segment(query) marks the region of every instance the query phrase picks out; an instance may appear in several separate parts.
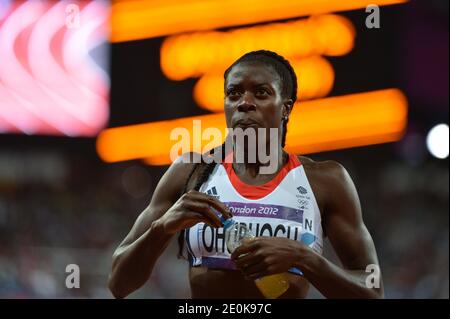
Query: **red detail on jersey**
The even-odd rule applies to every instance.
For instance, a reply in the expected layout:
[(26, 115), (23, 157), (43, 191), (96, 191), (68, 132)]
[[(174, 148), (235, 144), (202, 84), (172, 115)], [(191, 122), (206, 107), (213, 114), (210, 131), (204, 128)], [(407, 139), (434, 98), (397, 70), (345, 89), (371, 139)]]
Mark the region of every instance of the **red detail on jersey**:
[(226, 157), (225, 161), (222, 163), (227, 173), (229, 179), (231, 183), (238, 193), (245, 198), (254, 200), (262, 198), (266, 196), (272, 192), (282, 181), (289, 172), (293, 169), (301, 165), (301, 163), (297, 156), (293, 154), (289, 154), (289, 160), (272, 180), (261, 185), (251, 185), (244, 182), (238, 177), (234, 170), (230, 159), (233, 153), (229, 153)]

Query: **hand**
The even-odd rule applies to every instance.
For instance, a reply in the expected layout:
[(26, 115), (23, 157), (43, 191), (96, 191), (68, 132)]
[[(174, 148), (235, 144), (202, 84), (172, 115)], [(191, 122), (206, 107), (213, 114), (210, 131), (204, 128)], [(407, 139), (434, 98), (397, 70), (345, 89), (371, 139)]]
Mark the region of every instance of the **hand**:
[(215, 228), (222, 227), (223, 225), (214, 209), (227, 218), (233, 217), (228, 207), (214, 197), (194, 190), (192, 190), (187, 193), (183, 194), (178, 200), (159, 220), (164, 229), (167, 234), (174, 234), (182, 230), (190, 227), (200, 222), (203, 222)]
[(269, 275), (286, 272), (300, 259), (302, 248), (305, 247), (302, 243), (287, 238), (277, 237), (258, 237), (253, 239), (247, 240), (232, 253), (231, 258), (235, 263), (237, 268), (241, 270), (246, 277), (253, 280), (259, 278)]

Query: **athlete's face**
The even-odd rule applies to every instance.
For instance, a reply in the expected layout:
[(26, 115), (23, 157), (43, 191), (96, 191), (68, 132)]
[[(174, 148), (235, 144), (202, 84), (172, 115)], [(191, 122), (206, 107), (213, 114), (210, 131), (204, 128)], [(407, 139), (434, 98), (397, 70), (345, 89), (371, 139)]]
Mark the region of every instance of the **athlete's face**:
[[(289, 107), (292, 101), (282, 97), (282, 84), (279, 76), (273, 68), (264, 64), (255, 62), (242, 62), (233, 67), (225, 81), (225, 100), (224, 105), (227, 127), (234, 129), (240, 127), (244, 130), (249, 127), (260, 128), (278, 128), (279, 137), (282, 131), (282, 118), (289, 113)], [(268, 129), (265, 135), (269, 138)]]

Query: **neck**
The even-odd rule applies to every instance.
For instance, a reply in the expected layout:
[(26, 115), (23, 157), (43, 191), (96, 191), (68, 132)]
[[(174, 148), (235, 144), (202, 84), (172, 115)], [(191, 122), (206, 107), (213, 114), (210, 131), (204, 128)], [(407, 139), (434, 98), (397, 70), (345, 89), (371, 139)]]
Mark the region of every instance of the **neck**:
[(230, 140), (228, 145), (232, 146), (233, 152), (233, 167), (236, 173), (242, 176), (246, 175), (250, 177), (255, 177), (258, 175), (272, 175), (279, 171), (284, 164), (288, 156), (284, 151), (282, 145), (282, 134), (270, 134), (270, 138), (265, 140), (265, 147), (259, 147), (261, 142), (259, 136), (258, 137), (255, 142), (251, 143), (249, 141), (245, 142), (238, 142), (234, 139)]
[(254, 177), (261, 174), (261, 168), (263, 167), (268, 168), (275, 161), (276, 165), (273, 173), (278, 172), (284, 165), (288, 159), (288, 154), (280, 147), (276, 155), (269, 159), (269, 161), (264, 163), (260, 161), (257, 155), (256, 162), (252, 163), (248, 162), (248, 155), (249, 154), (245, 153), (245, 162), (241, 163), (237, 162), (236, 158), (236, 154), (233, 154), (233, 167), (236, 173), (249, 176)]

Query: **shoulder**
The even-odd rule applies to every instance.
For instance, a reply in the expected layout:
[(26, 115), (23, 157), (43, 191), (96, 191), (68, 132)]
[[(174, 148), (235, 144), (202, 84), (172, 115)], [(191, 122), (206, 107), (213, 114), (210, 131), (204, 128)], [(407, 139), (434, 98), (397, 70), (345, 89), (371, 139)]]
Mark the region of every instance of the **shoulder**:
[(354, 197), (356, 190), (353, 181), (345, 167), (340, 163), (334, 160), (316, 161), (308, 157), (302, 156), (298, 156), (298, 157), (304, 168), (306, 174), (315, 194), (317, 194), (324, 206), (334, 205), (334, 201), (344, 198)]
[(175, 189), (178, 196), (180, 196), (186, 191), (193, 189), (199, 180), (205, 177), (205, 174), (209, 174), (214, 168), (216, 166), (214, 160), (210, 159), (212, 163), (208, 164), (203, 160), (210, 152), (202, 154), (194, 152), (187, 152), (182, 155), (173, 162), (160, 181), (162, 183), (168, 184)]
[(168, 168), (160, 180), (158, 184), (157, 189), (163, 192), (172, 197), (177, 197), (181, 196), (188, 183), (195, 173), (199, 164), (195, 160), (194, 156), (199, 156), (199, 153), (190, 152), (182, 155), (177, 158)]
[(330, 182), (335, 182), (347, 178), (348, 173), (344, 166), (340, 163), (334, 160), (316, 161), (308, 157), (304, 156), (298, 156), (298, 158), (307, 173), (308, 174)]

